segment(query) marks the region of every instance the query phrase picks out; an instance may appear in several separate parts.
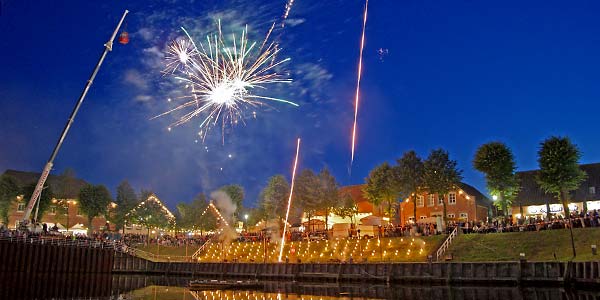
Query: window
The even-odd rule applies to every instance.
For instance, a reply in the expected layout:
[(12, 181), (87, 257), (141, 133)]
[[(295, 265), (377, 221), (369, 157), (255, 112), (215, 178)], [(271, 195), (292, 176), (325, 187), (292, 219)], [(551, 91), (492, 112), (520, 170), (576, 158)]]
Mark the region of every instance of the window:
[(466, 213), (460, 213), (460, 218), (468, 219), (468, 214)]
[(439, 195), (438, 200), (438, 205), (443, 205), (444, 203), (444, 199), (443, 195)]
[(451, 218), (455, 218), (455, 214), (451, 213), (450, 213), (446, 215), (448, 216), (446, 217)]
[(25, 206), (26, 206), (24, 202), (19, 202), (18, 204), (17, 211), (22, 212), (25, 210)]
[(407, 219), (411, 222), (414, 222), (415, 218), (414, 220), (414, 217), (410, 217)]
[(420, 219), (425, 219), (428, 217), (426, 216), (420, 216)]
[(422, 195), (418, 195), (417, 198), (416, 203), (418, 207), (423, 207), (424, 205), (424, 197)]
[(452, 205), (456, 204), (456, 193), (452, 192), (448, 194), (449, 199), (448, 202), (448, 203)]
[(590, 188), (589, 186), (589, 193), (590, 195), (594, 195), (596, 194), (595, 191), (595, 186), (591, 186)]
[(428, 206), (434, 206), (435, 204), (435, 195), (433, 194), (429, 194), (428, 197)]

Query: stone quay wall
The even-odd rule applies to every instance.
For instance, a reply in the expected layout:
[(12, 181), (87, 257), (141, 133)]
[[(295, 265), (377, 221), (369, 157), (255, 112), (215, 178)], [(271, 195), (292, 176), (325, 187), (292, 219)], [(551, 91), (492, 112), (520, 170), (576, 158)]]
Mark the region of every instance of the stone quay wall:
[(8, 240), (0, 240), (0, 256), (4, 260), (0, 265), (0, 273), (11, 274), (21, 273), (38, 274), (58, 274), (62, 273), (75, 274), (110, 274), (113, 268), (115, 250), (99, 247), (85, 246), (80, 244), (66, 245), (59, 245), (48, 242), (30, 243), (32, 242), (16, 242)]
[(600, 261), (586, 262), (536, 262), (520, 261), (498, 262), (465, 262), (415, 263), (307, 263), (300, 264), (290, 263), (210, 263), (176, 262), (154, 262), (122, 253), (116, 253), (114, 261), (113, 273), (165, 274), (203, 277), (221, 279), (231, 278), (333, 282), (406, 282), (447, 284), (454, 283), (476, 284), (480, 283), (529, 284), (562, 284), (573, 283), (591, 285), (600, 285)]

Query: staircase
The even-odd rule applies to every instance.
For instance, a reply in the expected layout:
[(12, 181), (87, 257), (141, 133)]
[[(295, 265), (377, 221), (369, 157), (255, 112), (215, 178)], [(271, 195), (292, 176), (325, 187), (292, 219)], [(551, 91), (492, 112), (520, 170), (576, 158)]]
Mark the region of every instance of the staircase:
[(438, 249), (436, 252), (436, 261), (440, 261), (443, 257), (446, 251), (449, 247), (454, 239), (457, 235), (458, 231), (458, 226), (454, 228), (454, 229), (447, 238), (444, 242)]
[(206, 240), (192, 256), (191, 255), (192, 260), (196, 260), (200, 255), (202, 251), (208, 245), (211, 240), (212, 239), (207, 239), (209, 240)]

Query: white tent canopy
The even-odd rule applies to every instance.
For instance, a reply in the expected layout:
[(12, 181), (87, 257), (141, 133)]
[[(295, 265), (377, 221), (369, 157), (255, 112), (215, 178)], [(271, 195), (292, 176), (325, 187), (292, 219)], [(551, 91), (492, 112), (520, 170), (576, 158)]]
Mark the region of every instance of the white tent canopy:
[(372, 216), (363, 217), (365, 218), (360, 219), (361, 224), (363, 225), (380, 226), (384, 223), (382, 218), (381, 217), (370, 215)]
[(47, 223), (48, 227), (49, 231), (50, 230), (56, 225), (56, 228), (57, 226), (59, 232), (62, 232), (67, 231), (67, 228), (63, 225), (60, 223)]
[(87, 229), (83, 224), (79, 223), (69, 229), (69, 231), (73, 232), (73, 234), (79, 234), (86, 235), (87, 233)]

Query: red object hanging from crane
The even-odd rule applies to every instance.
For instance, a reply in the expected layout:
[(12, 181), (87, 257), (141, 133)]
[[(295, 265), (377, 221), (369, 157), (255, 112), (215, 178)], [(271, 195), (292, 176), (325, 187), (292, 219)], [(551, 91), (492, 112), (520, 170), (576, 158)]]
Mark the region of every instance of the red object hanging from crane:
[(124, 31), (120, 34), (118, 41), (122, 44), (128, 44), (129, 42), (129, 37), (128, 32)]

